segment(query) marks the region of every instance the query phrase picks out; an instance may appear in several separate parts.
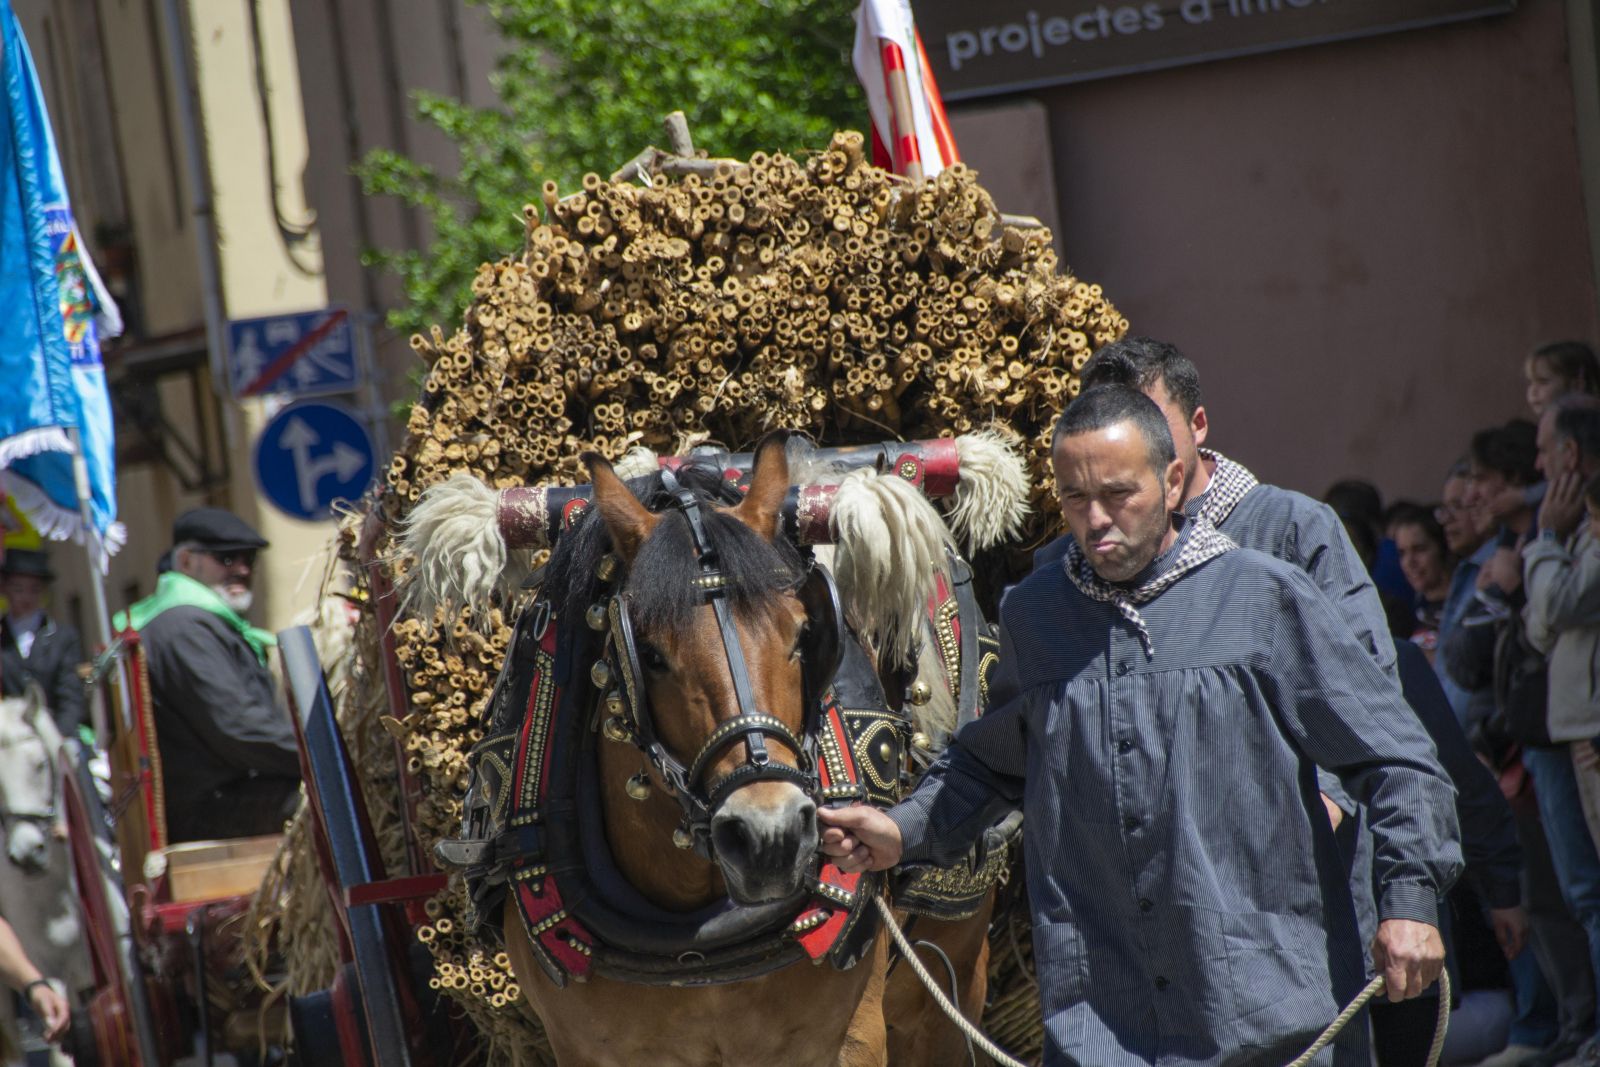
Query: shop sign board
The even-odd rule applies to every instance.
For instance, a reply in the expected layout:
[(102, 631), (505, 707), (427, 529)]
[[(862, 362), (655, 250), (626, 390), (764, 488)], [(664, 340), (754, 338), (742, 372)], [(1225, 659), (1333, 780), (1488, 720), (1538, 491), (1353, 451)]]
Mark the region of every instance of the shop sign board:
[(1054, 0), (912, 0), (918, 28), (943, 97), (952, 100), (1020, 91), (1044, 86), (1352, 38), (1511, 12), (1517, 0)]

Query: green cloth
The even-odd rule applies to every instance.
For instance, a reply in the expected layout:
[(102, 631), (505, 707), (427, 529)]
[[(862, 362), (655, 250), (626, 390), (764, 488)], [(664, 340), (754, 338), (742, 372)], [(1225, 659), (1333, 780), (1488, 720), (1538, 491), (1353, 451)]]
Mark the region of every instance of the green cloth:
[(169, 608), (183, 606), (200, 608), (216, 615), (235, 629), (253, 650), (259, 662), (266, 665), (267, 649), (276, 646), (276, 638), (270, 632), (253, 626), (229, 606), (217, 592), (197, 580), (175, 571), (167, 571), (160, 576), (156, 590), (152, 595), (133, 604), (127, 612), (119, 612), (113, 617), (114, 630), (130, 629), (141, 631), (155, 618)]

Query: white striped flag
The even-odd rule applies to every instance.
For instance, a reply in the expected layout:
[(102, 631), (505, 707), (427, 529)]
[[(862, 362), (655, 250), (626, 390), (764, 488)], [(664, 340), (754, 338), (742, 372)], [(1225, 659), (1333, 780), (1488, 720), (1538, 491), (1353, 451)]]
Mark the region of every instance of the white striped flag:
[(872, 123), (874, 162), (913, 179), (930, 178), (960, 160), (934, 77), (915, 26), (909, 0), (862, 0), (856, 11), (857, 30), (852, 58), (854, 68), (865, 90)]

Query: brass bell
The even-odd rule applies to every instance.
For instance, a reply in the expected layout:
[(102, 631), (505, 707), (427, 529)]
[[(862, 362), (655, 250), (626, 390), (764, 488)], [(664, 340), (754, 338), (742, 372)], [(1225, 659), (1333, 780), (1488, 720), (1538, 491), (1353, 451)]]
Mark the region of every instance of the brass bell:
[(596, 575), (603, 582), (610, 582), (615, 576), (620, 566), (620, 561), (615, 554), (607, 554), (596, 563)]
[(632, 799), (638, 801), (643, 801), (648, 799), (652, 791), (652, 784), (646, 772), (642, 770), (628, 779), (625, 788), (628, 796)]
[(693, 835), (687, 827), (680, 826), (673, 831), (672, 837), (673, 843), (677, 848), (686, 850), (692, 848), (693, 844)]
[(612, 690), (605, 696), (605, 711), (612, 716), (621, 717), (626, 710), (621, 692), (617, 690)]
[(609, 740), (620, 743), (626, 743), (631, 741), (631, 732), (625, 721), (619, 716), (613, 716), (606, 719), (602, 727), (603, 734)]
[(930, 740), (927, 734), (921, 732), (917, 732), (912, 735), (911, 743), (915, 748), (926, 751), (930, 749)]
[(612, 674), (610, 666), (606, 660), (600, 659), (594, 662), (591, 668), (591, 680), (596, 688), (605, 689), (611, 684)]
[(926, 682), (919, 679), (912, 684), (909, 690), (909, 699), (911, 704), (920, 707), (926, 705), (932, 698), (932, 687)]
[(586, 610), (585, 617), (586, 623), (592, 630), (599, 631), (606, 628), (608, 621), (608, 607), (603, 601), (592, 605)]

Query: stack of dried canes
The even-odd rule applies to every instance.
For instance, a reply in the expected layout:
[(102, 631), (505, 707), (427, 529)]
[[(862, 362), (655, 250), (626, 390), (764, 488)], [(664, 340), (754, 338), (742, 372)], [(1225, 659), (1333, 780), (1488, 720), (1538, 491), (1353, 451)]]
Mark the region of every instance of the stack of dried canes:
[[(582, 480), (578, 454), (592, 448), (616, 460), (636, 445), (674, 453), (708, 440), (739, 449), (774, 427), (798, 428), (824, 444), (955, 435), (996, 424), (1024, 437), (1035, 481), (1030, 540), (1045, 536), (1052, 512), (1047, 442), (1054, 417), (1077, 389), (1075, 373), (1095, 347), (1122, 335), (1128, 325), (1096, 286), (1059, 272), (1049, 232), (1031, 219), (1010, 225), (964, 166), (914, 185), (864, 161), (858, 133), (841, 133), (806, 161), (759, 153), (747, 161), (696, 159), (680, 141), (677, 155), (649, 150), (608, 181), (592, 174), (568, 197), (547, 182), (541, 207), (528, 205), (523, 251), (480, 268), (462, 327), (412, 339), (429, 372), (377, 501), (388, 524), (401, 520), (423, 489), (463, 470), (496, 487)], [(468, 747), (481, 736), (481, 717), (509, 635), (502, 610), (485, 604), (487, 628), (467, 618), (401, 619), (394, 632), (409, 713), (381, 720), (424, 785), (416, 825), (425, 846), (456, 830)], [(496, 1048), (494, 1062), (514, 1062), (508, 1050), (535, 1037), (501, 955), (466, 941), (456, 921), (460, 900), (448, 894), (429, 906), (432, 921), (419, 932), (437, 959), (437, 984), (459, 1002)], [(300, 834), (274, 898), (257, 904), (267, 922), (277, 908), (310, 925), (314, 909), (296, 897), (321, 895)], [(363, 678), (382, 677), (377, 635), (365, 626), (355, 641)], [(395, 779), (378, 773), (366, 783), (395, 807)], [(370, 699), (345, 723), (358, 734), (373, 727)], [(327, 979), (320, 964), (294, 970), (297, 986)], [(299, 938), (285, 938), (292, 966)]]

